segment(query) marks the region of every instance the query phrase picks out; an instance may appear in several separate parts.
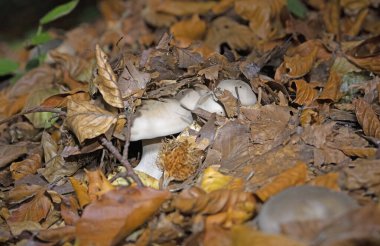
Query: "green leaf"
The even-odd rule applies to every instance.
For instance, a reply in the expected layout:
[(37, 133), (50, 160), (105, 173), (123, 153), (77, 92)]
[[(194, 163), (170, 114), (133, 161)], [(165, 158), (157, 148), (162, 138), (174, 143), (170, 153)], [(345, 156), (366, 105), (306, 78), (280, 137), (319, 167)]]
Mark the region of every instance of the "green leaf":
[(70, 13), (77, 5), (79, 1), (80, 0), (74, 0), (64, 4), (60, 5), (56, 7), (50, 11), (44, 16), (40, 19), (40, 25), (43, 25), (51, 22), (57, 19)]
[(305, 17), (307, 13), (307, 9), (305, 5), (299, 0), (287, 0), (287, 6), (290, 12), (296, 16), (300, 18), (304, 18)]
[(3, 58), (5, 59), (0, 59), (0, 76), (1, 76), (13, 73), (18, 69), (19, 65), (18, 63), (10, 59), (9, 59)]
[(30, 42), (32, 43), (30, 44), (35, 46), (38, 45), (43, 44), (51, 40), (52, 40), (52, 38), (49, 33), (45, 32), (42, 32), (38, 34), (33, 37), (32, 38)]

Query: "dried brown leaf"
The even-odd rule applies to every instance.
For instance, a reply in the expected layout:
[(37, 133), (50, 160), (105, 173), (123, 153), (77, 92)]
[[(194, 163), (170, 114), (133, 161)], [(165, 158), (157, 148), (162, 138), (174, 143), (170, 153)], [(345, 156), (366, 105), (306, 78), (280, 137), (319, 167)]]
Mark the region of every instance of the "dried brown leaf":
[(68, 103), (67, 116), (66, 120), (69, 127), (75, 134), (80, 142), (82, 142), (86, 139), (90, 139), (106, 133), (117, 121), (117, 116), (110, 112), (103, 109), (88, 101), (83, 101), (75, 100), (70, 96), (68, 99)]
[(265, 201), (272, 196), (276, 194), (289, 187), (305, 183), (307, 178), (307, 167), (305, 163), (299, 162), (293, 167), (285, 171), (276, 177), (274, 178), (272, 182), (259, 189), (255, 192), (258, 197), (263, 201)]
[(52, 208), (52, 202), (45, 194), (46, 189), (41, 187), (30, 201), (21, 205), (21, 206), (13, 210), (11, 210), (11, 214), (9, 218), (7, 218), (7, 222), (9, 223), (27, 221), (39, 222), (47, 217), (48, 213)]
[(72, 177), (69, 178), (71, 184), (73, 187), (80, 206), (83, 209), (85, 206), (91, 202), (91, 199), (88, 193), (88, 189), (83, 183), (76, 179)]
[(101, 199), (93, 202), (85, 208), (82, 216), (76, 225), (76, 243), (80, 245), (88, 245), (101, 246), (114, 245), (134, 230), (140, 226), (155, 213), (160, 207), (162, 203), (170, 197), (169, 191), (160, 191), (149, 188), (141, 188), (132, 187), (110, 191), (104, 194)]
[(208, 225), (213, 224), (218, 224), (226, 227), (230, 227), (235, 224), (240, 224), (251, 217), (253, 214), (256, 206), (255, 201), (251, 193), (238, 190), (228, 190), (222, 189), (213, 191), (207, 194), (199, 188), (194, 187), (183, 191), (173, 199), (173, 206), (181, 212), (187, 214), (200, 213), (204, 215), (208, 215), (206, 222)]
[(137, 96), (142, 96), (142, 94), (145, 89), (146, 85), (150, 80), (150, 75), (149, 73), (141, 72), (135, 67), (131, 61), (126, 61), (126, 66), (123, 71), (118, 80), (118, 85), (120, 89), (122, 97), (123, 98), (128, 98), (133, 95)]
[(297, 91), (296, 92), (296, 100), (295, 98), (294, 102), (300, 105), (310, 105), (316, 98), (318, 93), (319, 92), (312, 87), (314, 86), (312, 86), (304, 80), (300, 79), (301, 80), (296, 80), (292, 81), (296, 86)]
[(272, 39), (281, 35), (282, 27), (280, 18), (280, 14), (282, 9), (286, 5), (286, 1), (282, 0), (270, 0), (266, 1), (254, 0), (236, 0), (235, 3), (235, 12), (239, 15), (245, 19), (250, 21), (249, 25), (251, 30), (259, 37), (264, 40)]
[(230, 118), (235, 117), (238, 113), (238, 102), (237, 98), (235, 98), (231, 92), (226, 90), (222, 90), (224, 91), (217, 91), (214, 93), (217, 98), (223, 105), (227, 115)]
[(317, 177), (308, 182), (307, 184), (324, 187), (329, 188), (329, 189), (339, 191), (340, 189), (338, 184), (339, 174), (334, 172), (331, 172)]
[(339, 148), (342, 152), (348, 156), (353, 157), (366, 158), (370, 158), (375, 156), (377, 151), (377, 149), (375, 148), (355, 147), (347, 146), (348, 147), (343, 147)]
[(375, 112), (372, 108), (371, 105), (362, 99), (359, 99), (354, 102), (355, 106), (355, 111), (357, 119), (363, 130), (366, 135), (371, 137), (380, 138), (380, 122)]
[(98, 70), (98, 75), (100, 76), (95, 78), (94, 82), (97, 87), (102, 95), (105, 101), (109, 104), (117, 108), (124, 108), (124, 104), (122, 100), (122, 96), (118, 86), (116, 76), (113, 71), (110, 65), (107, 61), (107, 57), (105, 53), (101, 49), (98, 44), (96, 47), (96, 55)]
[(86, 174), (88, 182), (88, 193), (91, 200), (97, 200), (102, 195), (107, 192), (115, 189), (115, 188), (107, 179), (101, 170), (98, 169), (94, 171), (86, 171)]
[(41, 166), (41, 156), (38, 154), (34, 154), (24, 160), (19, 162), (15, 162), (11, 164), (10, 168), (11, 174), (12, 172), (12, 177), (14, 180), (18, 180), (28, 175), (35, 174), (37, 171)]
[(188, 19), (180, 21), (171, 26), (170, 31), (173, 34), (174, 38), (182, 43), (188, 44), (195, 40), (201, 40), (205, 34), (206, 32), (206, 22), (200, 19), (198, 15), (193, 15), (191, 19)]
[(321, 100), (326, 100), (335, 102), (339, 100), (341, 98), (342, 94), (340, 91), (341, 81), (341, 77), (336, 71), (332, 70), (331, 69), (328, 80), (322, 92), (319, 96), (318, 99)]
[(0, 168), (7, 166), (9, 163), (17, 159), (28, 152), (28, 148), (24, 145), (0, 145), (0, 157), (1, 155), (0, 162)]
[(173, 15), (180, 16), (198, 14), (203, 14), (209, 11), (212, 7), (216, 5), (216, 2), (209, 1), (205, 2), (180, 1), (170, 0), (162, 0), (164, 1), (160, 1), (158, 6), (157, 7), (157, 11)]
[(286, 76), (290, 78), (298, 78), (303, 76), (310, 72), (314, 64), (314, 62), (318, 53), (318, 49), (319, 48), (315, 47), (312, 52), (308, 53), (308, 55), (306, 56), (301, 56), (297, 54), (291, 57), (287, 56), (284, 56), (284, 63), (283, 63), (286, 70)]
[(375, 73), (380, 73), (380, 50), (379, 45), (380, 35), (373, 37), (366, 40), (361, 43), (349, 51), (346, 57), (352, 62), (360, 67), (361, 67)]

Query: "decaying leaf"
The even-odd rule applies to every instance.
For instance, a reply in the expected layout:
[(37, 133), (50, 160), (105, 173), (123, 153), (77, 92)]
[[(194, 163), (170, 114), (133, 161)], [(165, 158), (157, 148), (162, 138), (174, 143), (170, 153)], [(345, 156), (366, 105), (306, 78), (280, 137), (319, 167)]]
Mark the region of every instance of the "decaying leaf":
[(117, 83), (116, 76), (113, 71), (107, 60), (107, 56), (101, 49), (97, 44), (96, 49), (96, 55), (98, 70), (99, 77), (96, 77), (94, 83), (97, 87), (101, 93), (105, 101), (111, 105), (117, 108), (124, 108), (124, 104), (122, 100), (122, 96)]
[(330, 189), (340, 191), (338, 183), (339, 178), (339, 174), (334, 172), (330, 172), (332, 173), (325, 174), (317, 177), (309, 181), (308, 184), (318, 186), (325, 187)]
[(17, 180), (29, 175), (36, 173), (39, 167), (40, 169), (41, 165), (41, 156), (38, 154), (34, 154), (22, 161), (12, 163), (10, 167), (10, 170), (12, 174), (12, 179)]
[(200, 2), (193, 2), (189, 1), (183, 2), (184, 1), (163, 0), (165, 1), (160, 1), (157, 10), (160, 12), (166, 13), (174, 15), (180, 16), (205, 13), (211, 9), (216, 3), (212, 1)]
[(247, 192), (242, 191), (221, 189), (207, 193), (199, 188), (194, 187), (187, 190), (182, 191), (179, 195), (174, 198), (173, 203), (174, 207), (183, 213), (187, 214), (200, 213), (207, 216), (206, 221), (207, 225), (215, 224), (222, 225), (225, 227), (230, 227), (233, 225), (240, 224), (248, 219), (253, 215), (255, 208), (255, 200), (252, 194)]
[(170, 31), (173, 35), (175, 39), (180, 41), (183, 43), (188, 43), (195, 40), (199, 40), (202, 39), (206, 31), (206, 22), (200, 19), (198, 15), (194, 15), (191, 19), (178, 22), (171, 27)]
[(355, 111), (357, 119), (363, 130), (366, 135), (372, 137), (380, 138), (380, 122), (377, 115), (376, 114), (372, 108), (371, 105), (362, 99), (358, 99), (355, 103)]
[(236, 178), (232, 176), (225, 175), (219, 172), (216, 168), (211, 166), (211, 167), (206, 168), (203, 172), (203, 174), (201, 182), (201, 188), (207, 192), (209, 193), (210, 192), (221, 189), (239, 190), (243, 190), (245, 184), (244, 180), (240, 178)]
[(316, 98), (318, 94), (318, 91), (316, 90), (309, 84), (304, 80), (296, 80), (291, 82), (296, 85), (297, 92), (296, 93), (296, 100), (295, 98), (294, 102), (300, 105), (310, 105)]
[(96, 200), (104, 194), (108, 192), (109, 191), (116, 189), (115, 188), (107, 179), (103, 173), (98, 169), (94, 171), (86, 171), (86, 174), (88, 182), (88, 194), (90, 198), (92, 201)]
[(28, 150), (27, 146), (23, 145), (0, 145), (0, 156), (1, 154), (0, 163), (0, 168), (4, 167), (10, 163), (28, 152)]
[(146, 85), (150, 80), (150, 75), (149, 73), (141, 72), (133, 65), (131, 61), (126, 61), (126, 65), (123, 71), (118, 80), (118, 86), (121, 92), (122, 99), (127, 98), (128, 98), (133, 95), (138, 97), (142, 95), (142, 93), (145, 89)]
[(75, 100), (70, 96), (68, 99), (68, 103), (67, 116), (66, 120), (69, 127), (75, 134), (80, 142), (82, 142), (86, 139), (90, 139), (106, 133), (117, 121), (117, 116), (110, 112), (103, 109), (88, 101), (83, 101)]
[(354, 48), (347, 53), (349, 53), (347, 57), (350, 61), (356, 64), (360, 67), (367, 69), (375, 73), (380, 73), (380, 61), (379, 44), (380, 36), (375, 36), (364, 41)]
[(273, 179), (273, 181), (256, 191), (255, 193), (262, 201), (266, 201), (270, 197), (289, 187), (305, 183), (307, 179), (307, 167), (305, 163), (300, 162), (293, 167), (285, 171)]
[(354, 157), (365, 158), (370, 158), (375, 156), (376, 154), (377, 149), (375, 148), (365, 148), (355, 147), (351, 147), (347, 146), (349, 147), (341, 147), (340, 149), (342, 152), (348, 156)]
[(132, 187), (109, 191), (104, 194), (100, 200), (92, 202), (85, 208), (82, 216), (76, 225), (76, 240), (79, 245), (115, 245), (123, 238), (141, 225), (155, 213), (164, 201), (171, 196), (167, 191), (160, 191), (148, 188), (137, 188)]
[(298, 78), (303, 76), (307, 74), (311, 69), (317, 56), (318, 48), (316, 47), (315, 49), (306, 56), (301, 57), (298, 53), (292, 57), (284, 56), (284, 61), (283, 66), (285, 67), (286, 71), (286, 76), (290, 78)]

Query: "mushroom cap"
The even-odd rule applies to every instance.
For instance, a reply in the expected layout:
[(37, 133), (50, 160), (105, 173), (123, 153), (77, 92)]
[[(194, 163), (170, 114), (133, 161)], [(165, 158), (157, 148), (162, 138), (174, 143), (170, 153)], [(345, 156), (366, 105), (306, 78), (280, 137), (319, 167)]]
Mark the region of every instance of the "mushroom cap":
[(235, 88), (236, 87), (238, 92), (241, 105), (246, 106), (254, 105), (256, 103), (257, 99), (256, 95), (248, 84), (241, 80), (223, 80), (217, 85), (219, 86), (215, 87), (221, 90), (226, 90), (230, 91), (235, 98), (238, 98)]
[(197, 107), (205, 110), (211, 113), (215, 113), (222, 116), (225, 116), (225, 111), (222, 105), (219, 103), (214, 99), (213, 94), (207, 94), (203, 96), (202, 96), (198, 102)]
[(181, 106), (182, 106), (189, 110), (194, 110), (196, 107), (199, 100), (203, 95), (207, 93), (207, 91), (206, 90), (188, 89), (183, 89), (185, 90), (181, 90), (176, 96), (176, 99), (180, 102)]
[(137, 109), (135, 116), (132, 122), (130, 140), (135, 141), (145, 139), (151, 139), (177, 133), (183, 130), (192, 123), (193, 120), (191, 112), (182, 107), (177, 99), (165, 99), (161, 101), (149, 100), (143, 101), (142, 106)]
[(283, 191), (269, 199), (263, 206), (258, 216), (258, 224), (261, 230), (270, 233), (280, 233), (281, 229), (281, 224), (285, 224), (288, 222), (300, 221), (333, 219), (338, 217), (347, 211), (358, 207), (357, 202), (345, 193), (332, 191), (326, 188), (313, 186), (303, 185), (304, 186), (293, 187)]

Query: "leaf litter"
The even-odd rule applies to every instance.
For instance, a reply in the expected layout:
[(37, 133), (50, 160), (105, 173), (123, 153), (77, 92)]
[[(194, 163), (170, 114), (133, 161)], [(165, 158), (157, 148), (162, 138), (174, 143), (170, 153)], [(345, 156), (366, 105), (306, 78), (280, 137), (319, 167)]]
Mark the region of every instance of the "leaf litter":
[[(310, 1), (259, 0), (187, 1), (166, 0), (126, 1), (99, 1), (100, 19), (94, 23), (82, 24), (62, 35), (55, 30), (48, 31), (58, 44), (47, 49), (45, 61), (37, 67), (26, 71), (13, 85), (4, 80), (0, 96), (0, 245), (217, 245), (378, 245), (380, 241), (379, 203), (380, 191), (379, 147), (380, 143), (380, 94), (379, 1)], [(159, 130), (151, 128), (159, 122), (137, 121), (146, 132), (143, 140), (131, 141), (131, 128), (135, 119), (149, 111), (149, 105), (162, 105), (169, 108), (170, 101), (183, 111), (161, 113)], [(172, 117), (187, 122), (178, 134), (166, 135), (165, 125)], [(146, 148), (150, 132), (160, 132), (157, 150)], [(13, 54), (21, 68), (25, 67), (30, 58)], [(151, 162), (142, 172), (134, 169), (143, 158)], [(150, 176), (152, 169), (160, 171), (160, 179)], [(270, 231), (266, 225), (275, 225), (276, 231)], [(193, 118), (189, 120), (180, 112), (185, 112)], [(27, 49), (16, 52), (33, 52)]]

